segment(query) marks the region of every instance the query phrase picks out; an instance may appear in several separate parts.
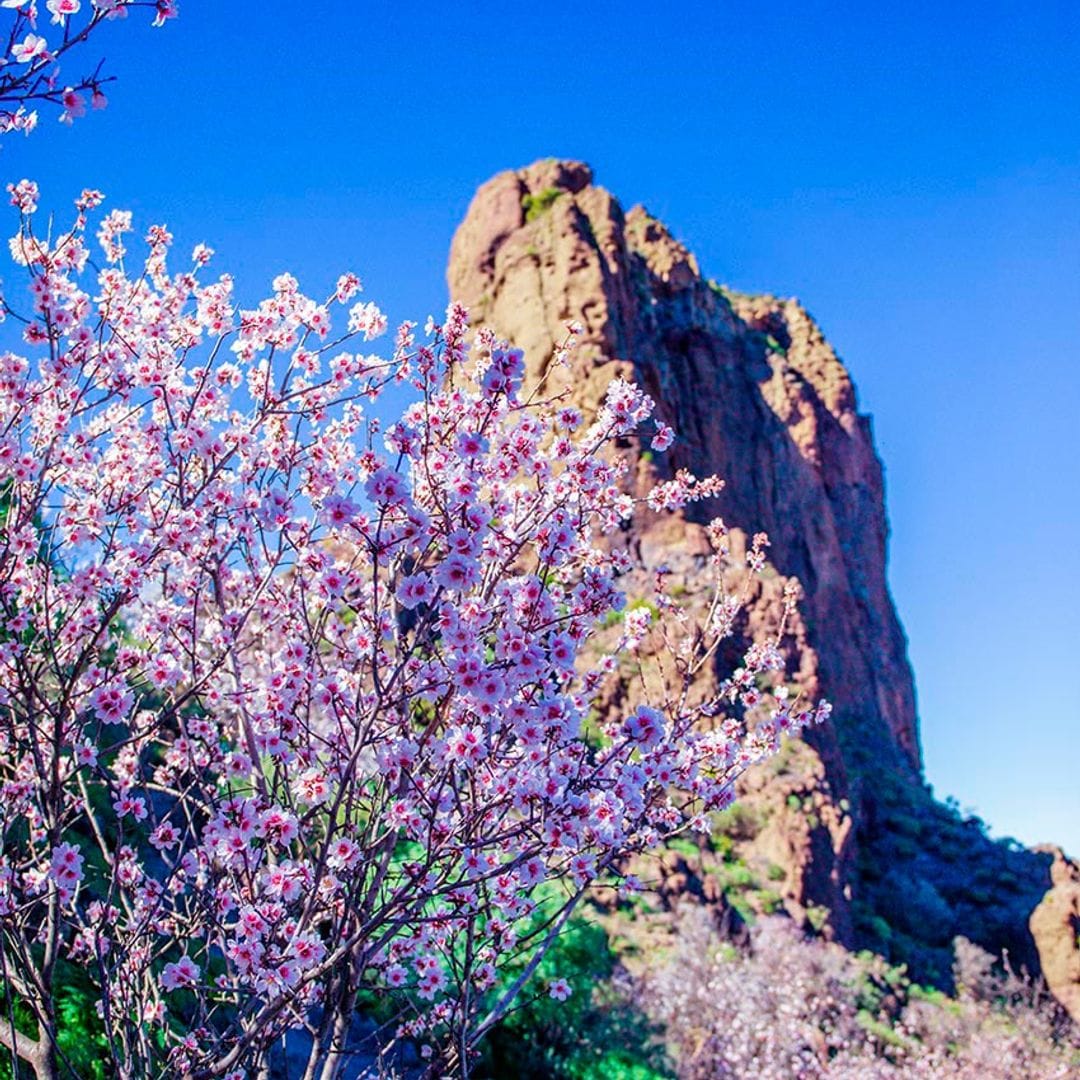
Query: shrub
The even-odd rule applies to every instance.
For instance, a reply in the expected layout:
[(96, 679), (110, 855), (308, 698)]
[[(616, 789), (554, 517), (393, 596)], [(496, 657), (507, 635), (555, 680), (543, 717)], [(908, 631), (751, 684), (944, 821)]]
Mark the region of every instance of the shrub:
[(562, 189), (551, 187), (536, 193), (528, 193), (522, 197), (522, 206), (525, 212), (525, 219), (527, 223), (531, 223), (548, 211), (557, 199), (564, 194)]
[[(663, 1046), (656, 1038), (658, 1028), (633, 1005), (623, 972), (616, 975), (617, 963), (603, 928), (582, 918), (576, 918), (548, 953), (537, 971), (538, 991), (522, 1001), (505, 1023), (493, 1031), (484, 1047), (476, 1075), (495, 1078), (512, 1077), (524, 1080), (593, 1080), (618, 1076), (628, 1080), (652, 1080), (671, 1074), (666, 1070)], [(547, 986), (558, 977), (568, 979), (574, 989), (565, 1003), (554, 1000), (547, 994)]]
[(1075, 1031), (1036, 985), (1007, 973), (994, 974), (991, 958), (968, 943), (957, 942), (957, 980), (966, 987), (959, 1001), (909, 983), (903, 968), (893, 967), (871, 953), (855, 955), (819, 939), (805, 939), (787, 918), (761, 918), (753, 929), (748, 950), (725, 948), (704, 911), (686, 911), (670, 962), (642, 977), (638, 996), (647, 1012), (664, 1025), (677, 1076), (686, 1080), (715, 1080), (753, 1076), (759, 1080), (854, 1080), (920, 1077), (959, 1080), (1006, 1080), (1073, 1075), (1080, 1064), (1080, 1042)]

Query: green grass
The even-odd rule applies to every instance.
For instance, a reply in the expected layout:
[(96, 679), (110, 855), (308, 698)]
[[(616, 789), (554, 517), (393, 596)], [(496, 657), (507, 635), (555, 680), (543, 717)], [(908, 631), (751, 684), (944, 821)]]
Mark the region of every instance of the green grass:
[(880, 1043), (884, 1045), (906, 1050), (909, 1046), (908, 1042), (893, 1030), (888, 1024), (878, 1020), (865, 1010), (861, 1010), (857, 1015), (857, 1022), (869, 1035)]
[[(58, 1058), (59, 1072), (62, 1077), (76, 1076), (81, 1080), (104, 1080), (110, 1073), (110, 1060), (104, 1028), (94, 1008), (98, 995), (82, 968), (62, 961), (55, 999), (59, 1051)], [(37, 1024), (31, 1009), (19, 999), (9, 1004), (6, 988), (0, 982), (0, 1000), (5, 1018), (10, 1007), (14, 1015), (16, 1029), (33, 1039), (38, 1035)], [(0, 1056), (0, 1080), (12, 1080), (10, 1054), (4, 1051)], [(32, 1074), (21, 1068), (19, 1076)]]
[[(494, 1029), (481, 1047), (482, 1058), (475, 1072), (478, 1080), (508, 1077), (529, 1080), (660, 1080), (671, 1076), (655, 1027), (608, 982), (617, 961), (604, 929), (582, 917), (575, 917), (542, 961), (520, 1008)], [(571, 998), (560, 1004), (546, 994), (547, 983), (559, 977), (568, 979), (572, 988)], [(516, 974), (512, 967), (503, 974), (503, 985)]]
[(668, 840), (666, 845), (670, 850), (674, 851), (689, 860), (698, 860), (701, 854), (701, 850), (698, 844), (691, 838), (684, 836), (677, 836)]

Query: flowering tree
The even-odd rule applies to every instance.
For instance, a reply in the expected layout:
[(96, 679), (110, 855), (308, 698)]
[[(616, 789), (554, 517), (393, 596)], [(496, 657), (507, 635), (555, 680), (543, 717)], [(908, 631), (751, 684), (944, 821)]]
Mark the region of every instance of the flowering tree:
[(36, 128), (39, 117), (35, 109), (27, 110), (26, 103), (60, 107), (60, 120), (69, 124), (85, 114), (88, 98), (92, 109), (104, 108), (107, 103), (103, 87), (112, 78), (102, 74), (102, 64), (98, 64), (93, 71), (66, 84), (60, 80), (60, 60), (73, 49), (83, 44), (103, 21), (125, 17), (129, 7), (149, 7), (155, 11), (154, 26), (160, 26), (177, 14), (176, 0), (91, 0), (84, 9), (82, 0), (46, 0), (45, 6), (50, 18), (49, 32), (53, 45), (43, 33), (37, 33), (39, 13), (37, 0), (2, 0), (0, 6), (12, 12), (0, 75), (0, 136), (12, 131), (28, 134)]
[[(650, 420), (652, 401), (620, 379), (592, 419), (524, 382), (523, 356), (482, 332), (468, 345), (466, 313), (456, 306), (421, 339), (404, 324), (387, 359), (362, 352), (386, 322), (349, 273), (324, 303), (305, 296), (289, 274), (253, 309), (238, 308), (229, 276), (203, 281), (212, 252), (201, 244), (184, 270), (169, 269), (170, 233), (151, 227), (144, 259), (127, 271), (129, 213), (111, 211), (96, 230), (104, 267), (91, 273), (87, 220), (103, 196), (84, 191), (72, 227), (47, 237), (35, 231), (36, 186), (27, 180), (8, 188), (22, 218), (10, 252), (28, 274), (31, 298), (21, 334), (34, 357), (0, 354), (0, 950), (7, 1000), (33, 1010), (33, 1032), (0, 1020), (0, 1043), (44, 1079), (62, 1074), (55, 993), (73, 964), (90, 974), (116, 1076), (265, 1076), (272, 1047), (289, 1031), (309, 1049), (305, 1077), (332, 1080), (346, 1066), (359, 995), (378, 995), (390, 1023), (376, 1035), (380, 1051), (410, 1039), (438, 1075), (467, 1074), (474, 1045), (509, 1009), (589, 887), (625, 880), (624, 858), (688, 827), (708, 829), (708, 814), (731, 803), (734, 779), (789, 732), (824, 715), (786, 699), (778, 636), (755, 644), (715, 697), (697, 700), (692, 682), (730, 628), (738, 600), (722, 588), (723, 526), (714, 523), (716, 600), (702, 625), (682, 626), (658, 575), (657, 629), (647, 607), (628, 613), (616, 652), (632, 651), (651, 633), (662, 678), (642, 681), (650, 700), (619, 715), (598, 716), (592, 704), (617, 660), (590, 647), (597, 625), (619, 618), (630, 557), (614, 542), (637, 502), (623, 489), (627, 462), (607, 445), (643, 434), (662, 449), (672, 432)], [(678, 473), (644, 497), (655, 513), (715, 495), (720, 484)], [(410, 382), (416, 400), (385, 428), (370, 408), (391, 381)], [(762, 536), (748, 554), (748, 574), (764, 563)], [(561, 998), (574, 989), (556, 978), (547, 992)]]
[[(284, 1034), (307, 1049), (306, 1078), (332, 1080), (353, 1050), (358, 1004), (376, 994), (386, 1021), (372, 1041), (380, 1054), (409, 1039), (438, 1075), (467, 1074), (475, 1043), (511, 1009), (588, 888), (603, 882), (629, 887), (624, 860), (729, 804), (735, 778), (790, 731), (824, 715), (787, 702), (777, 637), (757, 644), (717, 694), (703, 701), (693, 682), (731, 628), (740, 598), (724, 592), (725, 530), (714, 523), (716, 596), (703, 624), (692, 626), (656, 580), (655, 607), (628, 611), (613, 655), (596, 645), (595, 628), (622, 618), (621, 578), (633, 563), (613, 540), (635, 508), (611, 442), (645, 434), (659, 453), (674, 437), (636, 387), (617, 380), (594, 418), (524, 383), (523, 356), (481, 331), (469, 346), (465, 311), (455, 307), (420, 340), (406, 323), (387, 359), (359, 351), (387, 327), (350, 273), (321, 304), (284, 274), (256, 308), (238, 309), (229, 276), (202, 281), (212, 251), (200, 244), (186, 270), (169, 270), (170, 234), (153, 226), (134, 273), (125, 264), (130, 213), (110, 212), (97, 229), (104, 269), (92, 266), (87, 231), (102, 194), (84, 191), (68, 231), (35, 230), (38, 188), (27, 180), (7, 188), (22, 217), (10, 253), (30, 278), (27, 312), (0, 300), (32, 355), (0, 354), (0, 1002), (0, 1039), (16, 1076), (23, 1061), (41, 1079), (76, 1071), (63, 1045), (59, 993), (77, 968), (93, 984), (100, 1033), (117, 1076), (261, 1077)], [(106, 19), (151, 5), (158, 25), (177, 13), (174, 2), (47, 0), (59, 45), (38, 34), (34, 0), (2, 0), (14, 15), (0, 85), (0, 133), (35, 127), (25, 102), (56, 103), (67, 123), (103, 100), (101, 70), (62, 88), (56, 62)], [(593, 704), (618, 659), (650, 641), (638, 661), (657, 666), (640, 706), (602, 717)], [(715, 495), (720, 484), (679, 473), (643, 497), (656, 513)], [(391, 382), (409, 382), (416, 402), (385, 431), (372, 406)], [(763, 536), (748, 553), (748, 574), (763, 565)], [(545, 988), (558, 1001), (574, 991), (558, 977)]]

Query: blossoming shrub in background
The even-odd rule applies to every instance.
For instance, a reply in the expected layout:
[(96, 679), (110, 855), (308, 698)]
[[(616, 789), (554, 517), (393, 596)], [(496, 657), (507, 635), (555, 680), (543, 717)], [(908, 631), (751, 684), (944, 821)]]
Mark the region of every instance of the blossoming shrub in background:
[(994, 958), (963, 938), (955, 942), (957, 999), (910, 982), (904, 971), (869, 953), (854, 954), (819, 939), (806, 939), (789, 919), (765, 918), (752, 929), (749, 949), (739, 949), (722, 940), (711, 925), (709, 913), (701, 908), (684, 913), (668, 962), (639, 980), (634, 998), (663, 1029), (679, 1080), (725, 1080), (752, 1076), (761, 1080), (908, 1080), (1004, 1080), (1072, 1077), (1080, 1070), (1080, 1045), (1075, 1032), (1046, 990), (1008, 972), (994, 972)]
[[(30, 355), (0, 354), (0, 931), (7, 998), (34, 1022), (0, 1025), (0, 1041), (44, 1078), (72, 1064), (59, 1037), (58, 993), (72, 964), (90, 980), (111, 1066), (118, 1076), (259, 1076), (272, 1046), (291, 1030), (306, 1041), (309, 1076), (357, 1075), (352, 1053), (358, 997), (378, 998), (384, 1023), (371, 1037), (376, 1053), (410, 1040), (435, 1074), (466, 1073), (477, 1043), (520, 996), (588, 888), (620, 880), (622, 861), (731, 803), (733, 780), (792, 731), (825, 714), (786, 699), (778, 639), (756, 643), (714, 699), (695, 701), (690, 682), (730, 626), (735, 599), (720, 590), (708, 625), (673, 629), (649, 702), (598, 722), (589, 712), (615, 657), (581, 658), (595, 628), (625, 603), (618, 579), (632, 562), (616, 543), (635, 501), (623, 492), (624, 460), (606, 452), (612, 440), (671, 433), (650, 420), (651, 400), (621, 380), (592, 419), (524, 384), (522, 355), (481, 333), (470, 348), (461, 308), (421, 339), (405, 324), (388, 359), (363, 351), (386, 322), (347, 273), (325, 303), (306, 296), (287, 274), (257, 306), (238, 308), (229, 276), (203, 280), (212, 252), (201, 244), (181, 271), (169, 267), (171, 235), (159, 226), (146, 233), (147, 255), (128, 270), (129, 214), (113, 210), (98, 225), (101, 268), (92, 266), (87, 231), (102, 194), (85, 191), (70, 229), (36, 227), (37, 187), (26, 180), (9, 188), (22, 220), (10, 253), (29, 275), (29, 308), (8, 302)], [(719, 483), (678, 474), (647, 497), (656, 510), (715, 495)], [(386, 427), (369, 411), (391, 381), (409, 382), (417, 400)], [(648, 630), (652, 607), (630, 618), (620, 648), (631, 650)], [(555, 972), (541, 985), (555, 1002), (576, 990)], [(763, 562), (761, 537), (747, 559), (749, 574)]]

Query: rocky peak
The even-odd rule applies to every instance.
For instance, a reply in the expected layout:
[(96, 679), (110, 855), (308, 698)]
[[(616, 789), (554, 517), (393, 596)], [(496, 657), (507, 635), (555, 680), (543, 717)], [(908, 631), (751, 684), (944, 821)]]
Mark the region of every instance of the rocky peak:
[[(836, 731), (823, 740), (882, 748), (914, 777), (921, 767), (912, 678), (902, 632), (888, 593), (885, 573), (886, 535), (881, 466), (874, 452), (869, 419), (858, 413), (853, 383), (818, 327), (797, 301), (739, 294), (703, 279), (693, 254), (641, 206), (626, 213), (583, 163), (548, 160), (494, 177), (479, 189), (453, 241), (448, 272), (451, 296), (469, 307), (473, 318), (524, 348), (530, 373), (554, 388), (571, 386), (578, 405), (591, 411), (616, 373), (632, 376), (648, 388), (681, 438), (659, 469), (680, 467), (723, 475), (728, 485), (716, 508), (728, 522), (751, 532), (764, 527), (772, 539), (771, 560), (779, 573), (800, 578), (806, 592), (804, 612), (820, 688), (834, 703)], [(551, 358), (571, 319), (581, 322), (584, 332), (573, 370), (550, 371)], [(844, 754), (831, 753), (837, 769)], [(665, 545), (673, 527), (663, 526)]]
[(1040, 849), (1052, 856), (1051, 875), (1052, 886), (1030, 916), (1030, 929), (1039, 951), (1043, 976), (1048, 986), (1076, 1022), (1080, 1025), (1080, 864), (1066, 856), (1061, 848)]
[[(680, 436), (671, 451), (654, 459), (645, 446), (628, 445), (642, 483), (683, 468), (724, 477), (727, 487), (714, 504), (679, 515), (645, 516), (629, 539), (643, 570), (662, 561), (674, 568), (673, 583), (692, 597), (706, 548), (702, 523), (719, 512), (732, 527), (733, 550), (751, 531), (768, 531), (773, 578), (761, 581), (743, 630), (749, 636), (774, 625), (784, 578), (798, 577), (806, 594), (789, 642), (802, 656), (793, 678), (809, 696), (826, 695), (834, 705), (833, 720), (746, 777), (740, 792), (738, 827), (713, 854), (713, 859), (737, 859), (742, 879), (758, 871), (762, 896), (780, 895), (787, 912), (818, 930), (908, 964), (914, 978), (949, 984), (954, 936), (962, 935), (1036, 972), (1044, 943), (1062, 943), (1076, 911), (1075, 883), (1058, 884), (1056, 901), (1029, 925), (1029, 918), (1050, 885), (1050, 856), (989, 839), (981, 823), (935, 801), (923, 782), (914, 689), (904, 637), (888, 591), (882, 469), (850, 375), (809, 314), (796, 300), (740, 293), (703, 277), (694, 255), (642, 206), (626, 212), (581, 162), (549, 160), (498, 175), (480, 187), (453, 240), (448, 270), (451, 297), (469, 307), (473, 320), (524, 348), (530, 377), (566, 393), (587, 413), (595, 409), (613, 376), (633, 377), (651, 393)], [(551, 362), (571, 320), (585, 327), (571, 369)], [(1056, 977), (1062, 986), (1076, 974), (1067, 956)], [(617, 708), (626, 689), (614, 688), (610, 705)], [(733, 881), (730, 861), (713, 869)]]

